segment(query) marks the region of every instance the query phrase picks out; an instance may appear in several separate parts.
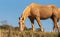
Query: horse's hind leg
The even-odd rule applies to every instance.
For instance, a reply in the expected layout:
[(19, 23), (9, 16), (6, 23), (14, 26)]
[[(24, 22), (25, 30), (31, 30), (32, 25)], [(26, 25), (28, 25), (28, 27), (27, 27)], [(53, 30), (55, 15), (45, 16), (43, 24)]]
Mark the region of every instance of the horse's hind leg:
[(36, 19), (38, 23), (39, 27), (40, 25), (40, 30), (43, 32), (44, 31), (40, 22), (40, 17), (36, 17)]
[(59, 33), (60, 31), (60, 27), (58, 23), (57, 22), (57, 27)]
[(57, 26), (57, 18), (54, 18), (52, 19), (54, 23), (53, 31), (56, 32)]

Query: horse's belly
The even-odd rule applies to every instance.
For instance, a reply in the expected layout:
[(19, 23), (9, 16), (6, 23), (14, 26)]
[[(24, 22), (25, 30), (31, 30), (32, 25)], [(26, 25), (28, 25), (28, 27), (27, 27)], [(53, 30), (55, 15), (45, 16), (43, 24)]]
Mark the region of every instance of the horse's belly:
[(46, 19), (51, 17), (52, 15), (52, 13), (51, 13), (44, 12), (40, 14), (40, 19)]

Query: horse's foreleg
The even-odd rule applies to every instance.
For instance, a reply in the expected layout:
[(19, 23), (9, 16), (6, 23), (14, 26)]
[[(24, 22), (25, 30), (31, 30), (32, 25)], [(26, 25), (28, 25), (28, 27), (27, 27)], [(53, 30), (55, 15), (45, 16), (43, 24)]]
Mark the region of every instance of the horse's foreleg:
[(34, 24), (34, 20), (31, 20), (32, 30), (35, 31)]
[(40, 30), (43, 32), (44, 31), (40, 22), (40, 17), (36, 17), (36, 19), (38, 23), (39, 27), (40, 25)]
[(29, 17), (29, 18), (31, 22), (33, 32), (34, 30), (35, 32), (34, 23), (34, 18)]

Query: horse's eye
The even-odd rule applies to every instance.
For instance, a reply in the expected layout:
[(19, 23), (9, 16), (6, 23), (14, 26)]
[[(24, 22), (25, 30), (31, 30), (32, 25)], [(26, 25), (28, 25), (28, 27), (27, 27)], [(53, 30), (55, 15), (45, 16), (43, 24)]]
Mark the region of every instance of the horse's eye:
[(24, 18), (21, 19), (24, 20)]

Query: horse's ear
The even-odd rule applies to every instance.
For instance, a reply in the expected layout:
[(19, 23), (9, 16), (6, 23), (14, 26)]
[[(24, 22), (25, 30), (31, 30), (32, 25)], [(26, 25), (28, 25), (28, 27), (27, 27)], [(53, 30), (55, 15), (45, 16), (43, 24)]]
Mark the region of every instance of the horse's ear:
[(20, 21), (20, 16), (19, 19)]

